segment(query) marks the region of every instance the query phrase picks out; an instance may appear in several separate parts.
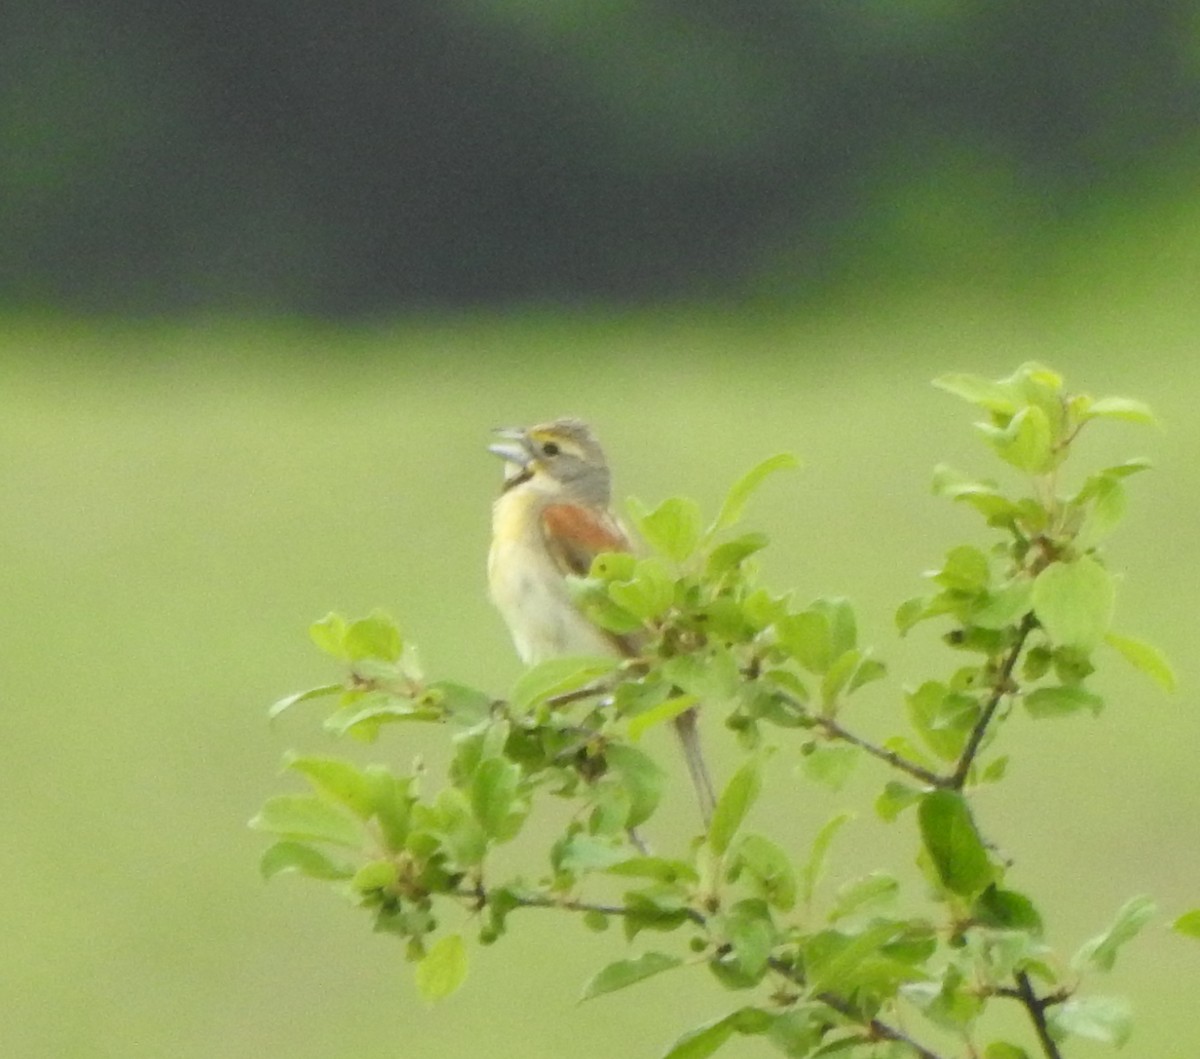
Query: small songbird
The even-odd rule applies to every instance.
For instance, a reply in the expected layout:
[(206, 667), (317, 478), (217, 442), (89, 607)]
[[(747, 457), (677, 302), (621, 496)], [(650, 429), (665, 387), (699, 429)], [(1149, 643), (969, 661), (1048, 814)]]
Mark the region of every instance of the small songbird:
[[(508, 626), (520, 658), (530, 666), (554, 657), (575, 654), (608, 654), (632, 658), (639, 653), (638, 635), (620, 636), (597, 626), (574, 604), (566, 579), (568, 575), (587, 576), (594, 557), (603, 552), (632, 552), (632, 543), (611, 508), (611, 481), (605, 455), (588, 425), (577, 419), (565, 418), (527, 428), (497, 430), (501, 440), (488, 448), (506, 462), (506, 473), (501, 493), (495, 502), (488, 570), (491, 597)], [(692, 708), (674, 719), (706, 826), (716, 800), (699, 745), (696, 712)]]

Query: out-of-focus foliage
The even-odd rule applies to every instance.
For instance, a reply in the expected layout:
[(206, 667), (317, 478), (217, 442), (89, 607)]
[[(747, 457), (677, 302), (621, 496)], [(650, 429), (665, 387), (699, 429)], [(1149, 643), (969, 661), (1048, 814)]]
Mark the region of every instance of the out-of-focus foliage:
[(983, 4), (966, 0), (876, 0), (830, 3), (641, 0), (598, 5), (572, 0), (417, 0), (388, 6), (318, 1), (158, 5), (122, 0), (9, 0), (0, 27), (0, 281), (7, 303), (115, 310), (207, 306), (348, 312), (487, 300), (704, 294), (752, 288), (772, 276), (818, 284), (868, 266), (894, 273), (920, 267), (1021, 270), (1032, 244), (1107, 196), (1144, 196), (1148, 173), (1185, 157), (1200, 108), (1196, 10), (1191, 0)]

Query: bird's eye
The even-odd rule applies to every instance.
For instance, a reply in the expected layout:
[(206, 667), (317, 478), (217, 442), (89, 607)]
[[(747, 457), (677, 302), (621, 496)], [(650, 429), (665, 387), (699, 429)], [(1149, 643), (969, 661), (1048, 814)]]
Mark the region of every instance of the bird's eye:
[(545, 456), (552, 457), (558, 455), (560, 452), (560, 446), (555, 442), (549, 441), (543, 444), (542, 449)]

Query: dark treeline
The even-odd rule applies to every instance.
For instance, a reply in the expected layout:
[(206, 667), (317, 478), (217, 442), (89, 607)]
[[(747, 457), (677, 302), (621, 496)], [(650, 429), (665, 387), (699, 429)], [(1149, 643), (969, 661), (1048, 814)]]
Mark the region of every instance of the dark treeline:
[(195, 4), (127, 0), (7, 0), (0, 21), (0, 278), (6, 305), (147, 312), (200, 307), (348, 314), (500, 300), (638, 299), (732, 290), (774, 269), (812, 283), (871, 247), (871, 220), (890, 202), (900, 225), (920, 222), (922, 203), (966, 197), (1001, 227), (1050, 223), (1184, 146), (1200, 116), (1200, 16), (1185, 0), (754, 0), (337, 0), (203, 0)]

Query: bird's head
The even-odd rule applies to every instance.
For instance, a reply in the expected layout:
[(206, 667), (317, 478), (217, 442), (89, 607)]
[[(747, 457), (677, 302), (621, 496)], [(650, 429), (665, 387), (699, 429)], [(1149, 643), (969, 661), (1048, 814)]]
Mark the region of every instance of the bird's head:
[(610, 475), (603, 451), (588, 425), (575, 418), (563, 418), (551, 422), (525, 428), (502, 428), (494, 431), (501, 440), (489, 446), (489, 451), (506, 461), (504, 491), (525, 485), (549, 497), (606, 507), (610, 498)]

